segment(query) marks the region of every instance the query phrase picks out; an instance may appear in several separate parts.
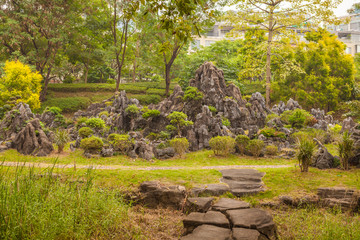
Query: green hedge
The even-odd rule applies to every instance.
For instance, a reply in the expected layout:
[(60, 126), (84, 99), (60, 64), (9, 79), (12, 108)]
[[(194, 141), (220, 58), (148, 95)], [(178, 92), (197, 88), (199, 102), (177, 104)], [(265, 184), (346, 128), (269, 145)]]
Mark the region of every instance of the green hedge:
[(74, 112), (80, 109), (84, 109), (88, 107), (91, 103), (91, 102), (90, 98), (84, 97), (69, 97), (67, 98), (55, 98), (49, 99), (42, 103), (39, 111), (41, 112), (47, 107), (58, 107), (63, 110), (62, 111), (63, 113), (67, 113)]

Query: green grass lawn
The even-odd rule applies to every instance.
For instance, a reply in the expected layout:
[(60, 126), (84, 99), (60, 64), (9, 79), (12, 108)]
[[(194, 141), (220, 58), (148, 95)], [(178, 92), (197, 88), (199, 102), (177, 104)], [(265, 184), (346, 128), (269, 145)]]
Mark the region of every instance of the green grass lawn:
[(83, 150), (78, 149), (74, 152), (70, 152), (67, 145), (66, 152), (59, 155), (55, 153), (47, 157), (40, 157), (26, 156), (19, 153), (13, 149), (0, 153), (0, 160), (15, 162), (34, 162), (53, 163), (56, 159), (59, 164), (71, 164), (73, 163), (85, 165), (115, 165), (130, 166), (153, 167), (170, 167), (174, 166), (185, 167), (194, 167), (194, 168), (207, 166), (228, 165), (293, 165), (297, 162), (295, 160), (291, 160), (276, 158), (254, 158), (247, 156), (231, 155), (228, 157), (222, 157), (214, 156), (212, 151), (206, 150), (188, 153), (184, 158), (175, 158), (163, 160), (158, 160), (156, 159), (149, 161), (141, 159), (132, 159), (126, 156), (121, 155), (105, 158), (96, 158), (88, 159), (83, 156)]

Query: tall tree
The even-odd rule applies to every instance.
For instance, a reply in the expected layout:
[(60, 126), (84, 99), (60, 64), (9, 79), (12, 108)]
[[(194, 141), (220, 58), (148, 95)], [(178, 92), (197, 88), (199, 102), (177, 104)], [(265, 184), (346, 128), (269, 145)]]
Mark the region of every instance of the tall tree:
[(1, 24), (0, 40), (1, 44), (5, 49), (10, 58), (19, 58), (31, 65), (34, 65), (43, 77), (44, 83), (40, 98), (41, 100), (45, 100), (48, 84), (50, 80), (51, 73), (55, 65), (55, 60), (59, 51), (67, 41), (69, 35), (73, 28), (75, 19), (80, 17), (80, 0), (0, 0), (0, 18)]
[(332, 9), (336, 8), (343, 0), (234, 0), (233, 4), (237, 7), (237, 11), (229, 11), (225, 18), (227, 22), (235, 27), (233, 31), (246, 31), (250, 29), (257, 29), (265, 31), (267, 33), (265, 38), (266, 44), (266, 103), (268, 107), (270, 103), (271, 65), (272, 50), (280, 35), (288, 36), (295, 33), (298, 30), (305, 30), (314, 26), (318, 27), (320, 23), (324, 21), (333, 23), (337, 22)]

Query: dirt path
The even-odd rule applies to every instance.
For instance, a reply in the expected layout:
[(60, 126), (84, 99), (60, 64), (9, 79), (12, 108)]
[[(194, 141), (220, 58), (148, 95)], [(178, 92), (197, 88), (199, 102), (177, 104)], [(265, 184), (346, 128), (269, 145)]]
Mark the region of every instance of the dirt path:
[[(88, 168), (107, 170), (143, 170), (147, 171), (156, 170), (170, 170), (193, 169), (217, 169), (240, 168), (258, 168), (256, 169), (265, 168), (285, 168), (292, 167), (292, 165), (231, 165), (223, 166), (225, 165), (214, 166), (192, 167), (183, 166), (165, 167), (146, 167), (132, 166), (110, 165), (76, 165), (76, 169), (90, 169)], [(11, 167), (21, 166), (43, 168), (55, 167), (56, 168), (74, 168), (74, 164), (54, 164), (43, 163), (25, 162), (2, 162), (0, 165), (7, 166), (13, 166)]]

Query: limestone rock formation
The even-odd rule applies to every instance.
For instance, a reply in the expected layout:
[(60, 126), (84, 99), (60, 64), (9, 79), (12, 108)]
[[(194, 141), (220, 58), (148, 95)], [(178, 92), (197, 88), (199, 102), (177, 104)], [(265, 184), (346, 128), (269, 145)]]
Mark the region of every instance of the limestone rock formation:
[(334, 160), (335, 160), (334, 156), (330, 153), (329, 152), (326, 147), (321, 144), (321, 142), (316, 139), (314, 139), (314, 140), (317, 144), (319, 148), (317, 152), (314, 157), (314, 160), (312, 166), (316, 167), (320, 169), (325, 169), (332, 168), (336, 165), (334, 165)]
[(26, 127), (21, 130), (16, 136), (13, 142), (13, 144), (17, 150), (19, 152), (26, 155), (45, 156), (49, 154), (53, 151), (53, 147), (51, 142), (42, 129), (40, 123), (39, 119), (34, 119), (27, 123)]

